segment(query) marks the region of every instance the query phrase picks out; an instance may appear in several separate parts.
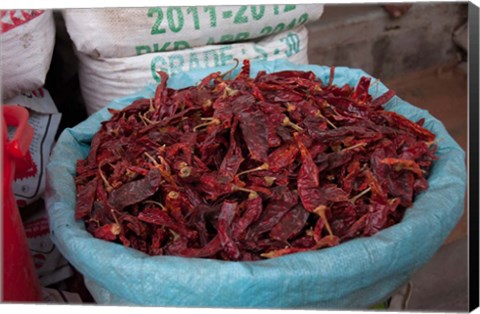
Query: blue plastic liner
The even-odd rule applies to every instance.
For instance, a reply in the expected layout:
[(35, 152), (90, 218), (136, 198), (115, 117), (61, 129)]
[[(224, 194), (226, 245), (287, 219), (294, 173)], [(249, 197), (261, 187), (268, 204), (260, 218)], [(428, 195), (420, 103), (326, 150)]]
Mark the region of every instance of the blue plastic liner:
[[(385, 229), (371, 237), (357, 238), (334, 247), (316, 251), (292, 254), (273, 259), (251, 262), (229, 262), (217, 260), (163, 256), (152, 257), (130, 248), (95, 238), (85, 230), (84, 221), (74, 221), (74, 211), (76, 199), (75, 177), (77, 160), (85, 158), (88, 154), (91, 139), (100, 127), (100, 122), (110, 118), (110, 113), (104, 108), (73, 128), (64, 130), (54, 148), (47, 169), (47, 184), (46, 199), (52, 240), (64, 256), (84, 277), (88, 288), (98, 304), (114, 304), (203, 307), (354, 309), (367, 308), (388, 298), (395, 290), (408, 281), (413, 272), (426, 263), (441, 246), (463, 214), (466, 183), (466, 171), (463, 151), (447, 132), (442, 123), (427, 112), (411, 105), (395, 96), (384, 107), (401, 114), (414, 121), (425, 118), (424, 126), (437, 135), (438, 159), (433, 165), (428, 181), (430, 186), (428, 190), (418, 195), (412, 207), (408, 209), (401, 223)], [(329, 80), (330, 68), (312, 65), (297, 65), (281, 60), (267, 62), (251, 62), (252, 77), (260, 70), (272, 72), (290, 69), (312, 71), (325, 82)], [(209, 73), (216, 71), (228, 71), (227, 66), (174, 75), (168, 81), (168, 87), (179, 88), (194, 85)], [(358, 69), (336, 67), (333, 84), (355, 86), (361, 77), (369, 75)], [(133, 95), (113, 101), (107, 107), (118, 109), (125, 107), (138, 98), (153, 97), (156, 86), (147, 86), (144, 90)], [(388, 89), (379, 81), (369, 89), (375, 99)]]

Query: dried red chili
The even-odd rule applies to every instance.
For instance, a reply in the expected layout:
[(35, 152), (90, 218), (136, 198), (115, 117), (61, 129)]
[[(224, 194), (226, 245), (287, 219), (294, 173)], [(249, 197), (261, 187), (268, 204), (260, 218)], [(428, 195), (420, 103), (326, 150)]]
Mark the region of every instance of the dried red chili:
[(110, 110), (113, 118), (104, 122), (92, 140), (89, 156), (77, 163), (77, 199), (75, 218), (84, 220), (88, 231), (98, 238), (123, 244), (151, 255), (166, 255), (251, 261), (332, 246), (359, 236), (369, 236), (400, 221), (405, 211), (413, 202), (416, 194), (428, 188), (427, 176), (435, 158), (435, 135), (423, 127), (424, 120), (413, 122), (398, 114), (384, 110), (382, 106), (395, 95), (392, 90), (373, 100), (369, 92), (371, 79), (363, 76), (356, 87), (332, 85), (336, 68), (331, 68), (329, 81), (324, 84), (313, 72), (283, 71), (269, 74), (262, 70), (251, 79), (249, 61), (245, 59), (241, 72), (231, 79), (231, 72), (210, 74), (197, 85), (178, 90), (167, 87), (168, 74), (160, 72), (161, 83), (157, 88), (153, 99), (138, 99), (122, 110)]

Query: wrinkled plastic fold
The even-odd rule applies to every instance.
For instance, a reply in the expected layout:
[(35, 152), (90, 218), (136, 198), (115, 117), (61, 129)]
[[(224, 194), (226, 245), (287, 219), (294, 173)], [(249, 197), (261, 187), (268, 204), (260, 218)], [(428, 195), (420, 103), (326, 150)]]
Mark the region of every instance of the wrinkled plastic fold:
[[(401, 114), (413, 121), (425, 118), (424, 126), (437, 136), (439, 160), (435, 161), (428, 179), (430, 188), (417, 196), (412, 207), (408, 209), (401, 223), (385, 229), (370, 237), (357, 238), (334, 247), (254, 262), (228, 262), (219, 260), (162, 256), (152, 257), (130, 248), (95, 238), (85, 230), (84, 221), (74, 221), (76, 161), (88, 155), (90, 142), (102, 122), (110, 118), (110, 113), (104, 108), (73, 128), (64, 130), (53, 150), (47, 171), (47, 186), (46, 197), (52, 240), (68, 261), (84, 275), (88, 288), (98, 304), (115, 304), (204, 307), (356, 309), (370, 306), (386, 299), (398, 288), (407, 282), (412, 274), (428, 261), (441, 246), (463, 214), (466, 183), (464, 152), (448, 133), (441, 122), (424, 110), (419, 109), (395, 96), (384, 107)], [(312, 71), (324, 82), (329, 82), (330, 67), (311, 65), (298, 65), (279, 60), (268, 62), (251, 62), (252, 77), (260, 70), (272, 72), (290, 69)], [(212, 71), (229, 71), (228, 66), (174, 75), (168, 81), (168, 86), (176, 89), (194, 85)], [(362, 76), (370, 76), (361, 70), (339, 67), (335, 69), (334, 84), (355, 86)], [(155, 86), (147, 86), (144, 90), (112, 102), (106, 107), (121, 109), (136, 99), (154, 96)], [(369, 88), (373, 98), (377, 98), (389, 89), (377, 81)]]

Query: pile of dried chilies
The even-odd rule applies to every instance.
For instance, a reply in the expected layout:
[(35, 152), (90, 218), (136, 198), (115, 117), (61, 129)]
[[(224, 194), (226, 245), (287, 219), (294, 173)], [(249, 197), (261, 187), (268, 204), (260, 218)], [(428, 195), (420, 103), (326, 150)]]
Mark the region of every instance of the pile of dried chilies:
[(435, 158), (435, 135), (422, 127), (423, 121), (413, 122), (396, 113), (385, 111), (381, 106), (395, 95), (391, 90), (373, 101), (369, 92), (370, 78), (362, 77), (356, 88), (333, 86), (334, 67), (329, 82), (322, 82), (312, 72), (286, 71), (268, 74), (263, 70), (250, 79), (250, 64), (246, 59), (239, 74), (232, 79), (231, 72), (210, 74), (195, 86), (177, 90), (166, 87), (168, 76), (160, 71), (162, 82), (157, 88), (154, 99), (139, 99), (121, 111), (110, 110), (113, 115), (94, 136), (88, 158), (78, 161), (76, 182), (77, 192), (76, 219), (84, 219), (88, 231), (98, 238), (120, 243), (151, 255), (168, 255), (235, 260), (256, 260), (328, 247), (359, 236), (368, 236), (399, 222), (417, 193), (428, 188), (426, 177)]

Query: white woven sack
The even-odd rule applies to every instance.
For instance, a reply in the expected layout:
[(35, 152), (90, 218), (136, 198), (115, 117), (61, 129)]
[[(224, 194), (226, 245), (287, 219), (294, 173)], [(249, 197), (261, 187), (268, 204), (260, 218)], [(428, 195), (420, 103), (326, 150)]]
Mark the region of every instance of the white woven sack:
[(254, 42), (220, 45), (214, 45), (196, 48), (160, 53), (154, 53), (125, 58), (95, 59), (78, 52), (79, 60), (79, 74), (81, 90), (88, 114), (92, 114), (102, 108), (115, 99), (134, 93), (144, 88), (148, 84), (158, 84), (160, 79), (156, 71), (160, 70), (167, 72), (170, 76), (180, 72), (187, 72), (191, 70), (235, 64), (235, 58), (241, 62), (244, 59), (253, 59), (266, 60), (285, 59), (297, 64), (308, 64), (307, 48), (308, 44), (308, 32), (305, 26), (300, 26), (289, 31), (276, 34)]
[(16, 96), (23, 92), (28, 92), (43, 86), (50, 66), (55, 40), (55, 26), (52, 12), (48, 10), (6, 10), (1, 12), (1, 18), (0, 23), (2, 28), (2, 32), (0, 36), (0, 60), (2, 95), (3, 100)]
[(95, 58), (106, 58), (129, 57), (149, 53), (156, 53), (231, 42), (247, 41), (281, 32), (319, 19), (323, 12), (323, 4), (299, 4), (295, 5), (269, 5), (213, 6), (169, 7), (129, 8), (64, 9), (63, 14), (68, 32), (78, 51)]

